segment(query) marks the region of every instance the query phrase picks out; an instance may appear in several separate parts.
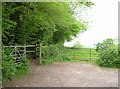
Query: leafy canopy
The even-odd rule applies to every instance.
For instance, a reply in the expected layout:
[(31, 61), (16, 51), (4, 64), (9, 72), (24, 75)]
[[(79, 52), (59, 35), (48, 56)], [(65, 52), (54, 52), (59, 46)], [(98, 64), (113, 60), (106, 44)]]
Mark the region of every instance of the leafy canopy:
[[(73, 16), (74, 10), (72, 10), (70, 6), (72, 4), (65, 2), (36, 2), (38, 3), (32, 2), (3, 2), (3, 10), (2, 8), (3, 13), (2, 16), (3, 20), (2, 24), (3, 30), (3, 43), (4, 45), (27, 44), (34, 44), (40, 42), (43, 44), (47, 45), (50, 44), (63, 43), (65, 39), (66, 40), (70, 41), (72, 38), (70, 37), (75, 36), (82, 30), (87, 30), (87, 28), (86, 23), (81, 21), (82, 22), (77, 21)], [(92, 4), (92, 2), (86, 2), (88, 3), (83, 2), (85, 3), (79, 3), (82, 6), (83, 5), (90, 7)], [(73, 3), (75, 4), (73, 5), (77, 5), (78, 3)]]

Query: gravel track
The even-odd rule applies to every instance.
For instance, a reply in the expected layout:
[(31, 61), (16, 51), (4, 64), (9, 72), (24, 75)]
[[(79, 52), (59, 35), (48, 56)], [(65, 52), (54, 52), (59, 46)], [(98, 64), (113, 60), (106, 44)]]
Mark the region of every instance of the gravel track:
[(9, 82), (4, 85), (6, 87), (118, 87), (118, 70), (116, 69), (105, 68), (101, 68), (95, 65), (86, 63), (84, 62), (56, 62), (52, 64), (46, 65), (44, 65), (38, 66), (36, 60), (35, 60), (31, 62), (30, 65), (31, 72), (28, 74), (19, 79), (16, 79)]

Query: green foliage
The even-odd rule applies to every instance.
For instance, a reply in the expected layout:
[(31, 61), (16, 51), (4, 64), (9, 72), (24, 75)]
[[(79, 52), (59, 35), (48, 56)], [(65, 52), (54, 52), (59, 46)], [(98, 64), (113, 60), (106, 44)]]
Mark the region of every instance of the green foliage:
[(52, 63), (58, 60), (59, 58), (59, 50), (57, 46), (55, 45), (49, 45), (51, 46), (46, 46), (42, 48), (42, 64), (47, 64)]
[(0, 84), (2, 84), (2, 60), (0, 60)]
[(11, 56), (10, 56), (12, 49), (8, 48), (3, 51), (2, 64), (2, 81), (5, 82), (12, 80), (12, 78), (13, 78), (18, 75), (20, 71), (26, 71), (27, 73), (28, 66), (27, 68), (27, 63), (24, 58), (21, 58), (21, 63), (19, 64), (15, 64), (15, 61), (13, 57)]
[[(2, 61), (2, 72), (3, 82), (11, 80), (13, 77), (14, 75), (15, 77), (16, 68), (13, 58), (14, 57), (9, 56), (10, 54), (10, 52), (8, 48), (3, 54)], [(5, 54), (5, 52), (6, 52), (6, 53)]]
[(97, 62), (100, 66), (107, 67), (120, 67), (120, 57), (118, 51), (118, 45), (116, 44), (114, 44), (114, 40), (112, 39), (107, 39), (102, 42), (97, 44), (96, 47), (96, 51), (99, 52), (99, 60), (98, 58)]
[(86, 7), (90, 7), (91, 9), (91, 6), (96, 5), (94, 3), (89, 0), (88, 1), (80, 0), (82, 1), (78, 2), (78, 5)]
[[(2, 21), (3, 33), (3, 43), (4, 45), (8, 45), (21, 44), (21, 45), (26, 44), (32, 44), (39, 43), (39, 42), (46, 45), (51, 44), (57, 43), (64, 42), (64, 40), (68, 40), (68, 41), (72, 39), (71, 36), (75, 36), (82, 30), (86, 30), (87, 28), (86, 24), (84, 21), (80, 21), (80, 22), (75, 19), (69, 11), (71, 11), (70, 5), (68, 3), (64, 2), (37, 2), (39, 3), (31, 2), (3, 2), (3, 6), (2, 11), (3, 11), (2, 15), (3, 23)], [(85, 3), (80, 3), (85, 5), (88, 7), (89, 7), (93, 4)], [(73, 13), (75, 12), (73, 11), (72, 11)], [(77, 6), (77, 3), (76, 4)]]
[(57, 45), (50, 45), (52, 46), (43, 47), (42, 50), (42, 64), (47, 64), (52, 63), (57, 61), (68, 62), (81, 62), (82, 61), (91, 62), (95, 61), (92, 59), (97, 59), (97, 51), (96, 53), (95, 49), (91, 49), (91, 61), (90, 58), (90, 49), (88, 48), (81, 48), (75, 49), (77, 48), (73, 49), (75, 48), (69, 48)]
[[(62, 57), (63, 55), (63, 59), (61, 59), (66, 61), (67, 58), (67, 61), (72, 61), (70, 60), (75, 61), (83, 61), (90, 60), (90, 48), (74, 48), (64, 47), (60, 50), (61, 52)], [(96, 50), (91, 48), (91, 61), (93, 59), (97, 59), (97, 52), (95, 51)]]
[(76, 42), (73, 46), (72, 48), (83, 48), (85, 47), (78, 42)]

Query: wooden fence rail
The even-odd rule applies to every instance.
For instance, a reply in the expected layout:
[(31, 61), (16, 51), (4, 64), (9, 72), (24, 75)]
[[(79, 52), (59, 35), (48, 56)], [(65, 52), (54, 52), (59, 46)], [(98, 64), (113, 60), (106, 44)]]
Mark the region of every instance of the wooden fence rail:
[[(42, 44), (38, 43), (40, 44), (30, 45), (26, 45), (22, 46), (18, 45), (14, 46), (3, 46), (3, 48), (13, 48), (14, 50), (13, 49), (14, 53), (13, 51), (14, 55), (11, 55), (15, 57), (15, 60), (20, 58), (17, 57), (18, 54), (23, 55), (24, 55), (25, 60), (27, 56), (25, 56), (29, 53), (34, 53), (35, 54), (35, 58), (37, 59), (39, 64), (43, 63), (42, 62), (42, 52), (45, 47), (46, 49), (46, 46), (42, 46)], [(95, 49), (91, 48), (66, 48), (66, 47), (62, 49), (64, 51), (62, 52), (66, 52), (64, 54), (68, 56), (73, 56), (73, 58), (77, 55), (79, 54), (80, 55), (84, 54), (82, 55), (88, 55), (90, 60), (93, 59), (93, 54), (96, 55), (97, 55), (94, 51), (93, 53), (93, 49), (95, 52)], [(61, 49), (59, 49), (58, 51), (60, 54)], [(73, 54), (66, 54), (70, 52)]]
[[(18, 45), (14, 46), (3, 46), (3, 49), (9, 48), (13, 49), (10, 55), (10, 56), (13, 56), (16, 62), (17, 60), (18, 62), (18, 58), (20, 62), (20, 56), (21, 58), (23, 54), (24, 57), (26, 61), (27, 53), (35, 53), (36, 57), (36, 59), (38, 59), (40, 65), (41, 63), (41, 58), (42, 60), (41, 55), (41, 46), (42, 48), (41, 44), (37, 45), (26, 45), (22, 46)], [(11, 54), (12, 54), (13, 55), (11, 55)]]

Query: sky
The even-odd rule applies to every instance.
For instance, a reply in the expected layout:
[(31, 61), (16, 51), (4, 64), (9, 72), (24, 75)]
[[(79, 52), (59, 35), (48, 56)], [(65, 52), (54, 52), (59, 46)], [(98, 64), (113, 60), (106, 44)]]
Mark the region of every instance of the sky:
[(90, 0), (96, 4), (90, 9), (83, 11), (82, 12), (83, 16), (81, 16), (81, 12), (80, 8), (77, 8), (76, 11), (80, 14), (78, 14), (75, 16), (77, 19), (82, 18), (89, 22), (89, 29), (86, 31), (82, 33), (78, 34), (77, 38), (72, 38), (74, 39), (70, 42), (65, 42), (64, 46), (67, 46), (72, 47), (77, 40), (79, 42), (86, 47), (92, 47), (96, 46), (93, 44), (97, 44), (97, 43), (102, 41), (107, 38), (118, 38), (118, 1), (120, 1), (120, 0)]

